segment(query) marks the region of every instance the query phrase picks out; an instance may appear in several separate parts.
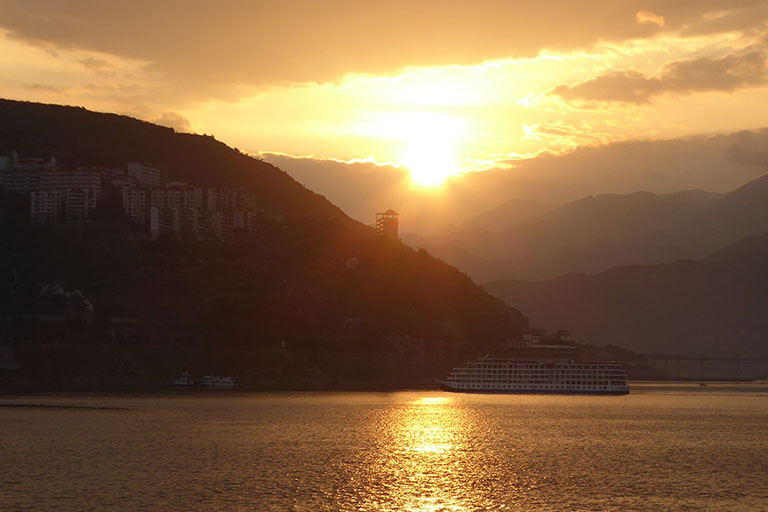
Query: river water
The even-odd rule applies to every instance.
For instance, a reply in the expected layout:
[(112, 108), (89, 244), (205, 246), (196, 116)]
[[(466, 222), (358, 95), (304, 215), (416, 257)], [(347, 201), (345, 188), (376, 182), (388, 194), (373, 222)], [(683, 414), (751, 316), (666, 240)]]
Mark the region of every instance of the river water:
[(0, 510), (307, 511), (419, 511), (536, 510), (768, 510), (768, 383), (694, 385), (634, 384), (629, 396), (462, 395), (431, 391), (380, 393), (219, 393), (211, 394), (0, 397)]

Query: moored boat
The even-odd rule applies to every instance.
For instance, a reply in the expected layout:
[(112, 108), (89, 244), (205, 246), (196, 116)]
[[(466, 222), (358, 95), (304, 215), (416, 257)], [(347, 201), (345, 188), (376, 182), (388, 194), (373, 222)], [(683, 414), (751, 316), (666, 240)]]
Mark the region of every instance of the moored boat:
[(168, 385), (176, 387), (191, 387), (195, 385), (195, 383), (191, 376), (189, 372), (180, 372), (178, 376), (168, 380)]
[(203, 376), (201, 383), (204, 387), (226, 389), (230, 389), (235, 388), (239, 386), (239, 382), (235, 379), (231, 377), (225, 377), (216, 375), (212, 373), (208, 375)]

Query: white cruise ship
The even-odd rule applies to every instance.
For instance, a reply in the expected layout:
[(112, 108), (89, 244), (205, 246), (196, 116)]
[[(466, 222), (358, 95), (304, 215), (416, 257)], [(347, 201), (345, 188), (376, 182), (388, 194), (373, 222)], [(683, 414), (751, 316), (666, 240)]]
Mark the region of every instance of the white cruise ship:
[[(612, 362), (593, 362), (572, 360), (575, 346), (562, 344), (542, 344), (537, 336), (526, 336), (525, 340), (510, 345), (510, 355), (501, 357), (486, 356), (453, 369), (446, 379), (437, 381), (444, 390), (457, 392), (492, 393), (594, 394), (629, 394), (629, 388), (626, 382), (626, 372), (620, 364)], [(558, 341), (570, 339), (566, 331), (559, 331)]]

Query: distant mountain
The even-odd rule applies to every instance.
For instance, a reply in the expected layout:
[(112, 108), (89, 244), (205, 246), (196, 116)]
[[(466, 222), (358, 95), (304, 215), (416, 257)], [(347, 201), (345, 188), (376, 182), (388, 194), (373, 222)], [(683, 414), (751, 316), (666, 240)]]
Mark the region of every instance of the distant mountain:
[[(689, 191), (660, 195), (644, 192), (625, 195), (605, 194), (574, 201), (536, 219), (521, 223), (501, 233), (485, 230), (463, 230), (421, 239), (405, 235), (404, 240), (458, 266), (479, 282), (502, 278), (545, 279), (571, 272), (599, 272), (615, 266), (663, 263), (685, 258), (701, 258), (723, 246), (747, 237), (768, 231), (768, 174), (750, 182), (726, 195), (699, 191)], [(461, 261), (455, 254), (463, 254)]]
[(685, 260), (659, 265), (617, 267), (595, 275), (571, 274), (540, 282), (510, 280), (495, 281), (486, 285), (486, 289), (509, 303), (514, 303), (529, 315), (534, 324), (549, 328), (567, 327), (580, 339), (599, 344), (614, 343), (643, 353), (684, 353), (691, 354), (768, 356), (768, 274), (765, 263), (768, 259), (768, 234), (743, 240), (722, 249), (699, 261)]
[(475, 216), (463, 223), (462, 228), (466, 230), (477, 229), (498, 232), (505, 231), (514, 227), (524, 222), (537, 218), (554, 209), (550, 204), (523, 198), (516, 198), (506, 202), (499, 206), (491, 210)]
[(746, 237), (760, 234), (768, 230), (768, 174), (749, 182), (724, 196), (708, 208), (703, 216), (697, 219), (698, 228), (693, 231), (705, 238), (709, 247), (713, 250)]
[[(21, 368), (16, 375), (29, 386), (157, 385), (179, 370), (228, 372), (250, 385), (264, 388), (393, 387), (434, 385), (434, 378), (467, 355), (497, 347), (528, 328), (527, 318), (474, 284), (466, 275), (423, 252), (377, 236), (373, 229), (351, 220), (339, 209), (274, 166), (249, 157), (209, 136), (185, 134), (123, 116), (95, 113), (79, 108), (0, 100), (0, 153), (53, 154), (62, 166), (122, 166), (128, 161), (151, 162), (169, 171), (170, 178), (198, 186), (239, 187), (250, 189), (264, 206), (283, 209), (285, 220), (262, 219), (252, 236), (225, 242), (191, 242), (169, 239), (150, 240), (137, 226), (113, 219), (66, 225), (33, 224), (17, 216), (0, 216), (0, 247), (4, 269), (13, 264), (18, 284), (0, 287), (0, 343), (18, 346)], [(47, 283), (79, 291), (93, 303), (95, 319), (91, 325), (38, 324), (39, 288)]]

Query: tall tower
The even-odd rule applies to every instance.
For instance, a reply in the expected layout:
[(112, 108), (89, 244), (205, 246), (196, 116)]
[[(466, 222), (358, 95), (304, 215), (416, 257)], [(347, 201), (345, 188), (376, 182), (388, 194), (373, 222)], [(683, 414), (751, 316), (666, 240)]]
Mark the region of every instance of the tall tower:
[(389, 239), (398, 240), (398, 220), (399, 214), (393, 210), (390, 209), (385, 212), (376, 214), (376, 228), (379, 235)]

